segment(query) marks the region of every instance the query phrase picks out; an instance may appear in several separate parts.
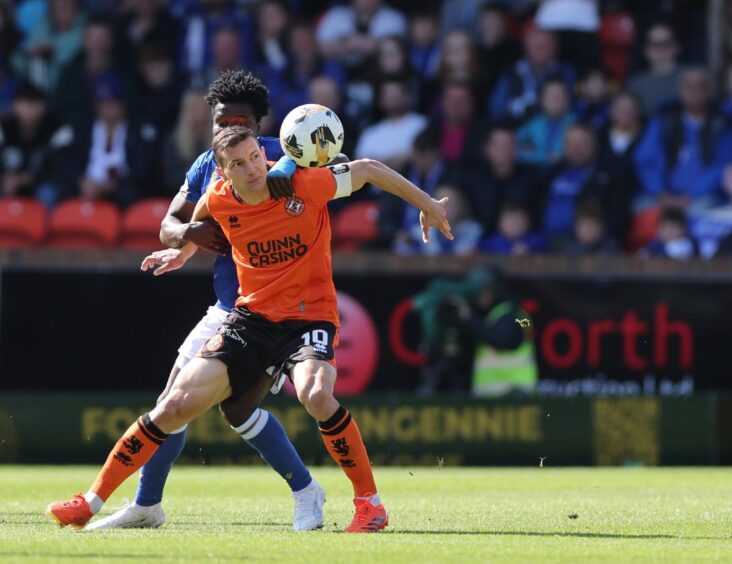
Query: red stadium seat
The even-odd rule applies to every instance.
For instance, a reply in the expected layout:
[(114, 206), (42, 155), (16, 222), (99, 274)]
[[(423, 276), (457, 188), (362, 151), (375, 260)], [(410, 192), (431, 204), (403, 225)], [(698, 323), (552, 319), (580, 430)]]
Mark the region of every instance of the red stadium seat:
[(54, 248), (77, 249), (84, 249), (106, 247), (115, 245), (119, 237), (120, 221), (120, 213), (116, 205), (107, 201), (91, 200), (80, 198), (74, 198), (61, 203), (52, 212), (48, 244)]
[(124, 214), (122, 220), (121, 246), (128, 249), (149, 250), (159, 248), (161, 244), (159, 238), (160, 224), (166, 213), (170, 203), (170, 199), (162, 198), (151, 198), (134, 203)]
[(379, 211), (377, 202), (353, 202), (336, 215), (332, 223), (333, 235), (333, 246), (335, 250), (343, 251), (354, 250), (367, 243), (375, 241), (378, 237), (378, 217)]
[(631, 51), (635, 42), (636, 34), (635, 23), (630, 13), (620, 11), (607, 14), (602, 18), (599, 33), (603, 54), (603, 65), (607, 67), (618, 82), (623, 82), (628, 74)]
[(652, 241), (657, 233), (658, 227), (662, 213), (662, 207), (653, 207), (640, 212), (634, 215), (628, 234), (627, 241), (627, 249), (632, 252), (637, 251)]
[(47, 232), (47, 213), (43, 205), (31, 198), (6, 198), (0, 200), (0, 248), (19, 248), (35, 246), (42, 242)]

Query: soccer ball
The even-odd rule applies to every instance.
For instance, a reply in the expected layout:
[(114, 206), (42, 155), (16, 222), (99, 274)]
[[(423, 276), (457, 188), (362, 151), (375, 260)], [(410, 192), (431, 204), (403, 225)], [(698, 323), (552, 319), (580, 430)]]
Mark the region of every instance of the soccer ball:
[(340, 152), (343, 144), (344, 134), (343, 126), (336, 113), (324, 106), (316, 104), (306, 104), (297, 107), (288, 113), (282, 123), (280, 131), (280, 142), (283, 152), (298, 165), (302, 167), (324, 166), (333, 160)]

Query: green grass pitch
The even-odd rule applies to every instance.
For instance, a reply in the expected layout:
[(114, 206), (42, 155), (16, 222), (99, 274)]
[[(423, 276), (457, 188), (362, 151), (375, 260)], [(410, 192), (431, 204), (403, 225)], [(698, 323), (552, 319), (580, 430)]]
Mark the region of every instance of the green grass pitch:
[[(392, 522), (385, 532), (373, 535), (348, 535), (340, 532), (352, 516), (350, 485), (335, 466), (312, 470), (327, 492), (325, 530), (298, 534), (290, 531), (292, 506), (289, 492), (277, 475), (262, 467), (178, 467), (171, 476), (164, 505), (169, 519), (161, 529), (76, 533), (60, 528), (42, 513), (47, 503), (86, 488), (97, 472), (93, 467), (42, 467), (0, 466), (0, 562), (198, 562), (211, 561), (367, 563), (458, 562), (690, 562), (709, 561), (732, 562), (732, 469), (661, 469), (639, 468), (612, 469), (504, 468), (499, 469), (418, 467), (376, 468), (376, 476)], [(135, 480), (130, 480), (112, 497), (103, 514), (134, 495)]]

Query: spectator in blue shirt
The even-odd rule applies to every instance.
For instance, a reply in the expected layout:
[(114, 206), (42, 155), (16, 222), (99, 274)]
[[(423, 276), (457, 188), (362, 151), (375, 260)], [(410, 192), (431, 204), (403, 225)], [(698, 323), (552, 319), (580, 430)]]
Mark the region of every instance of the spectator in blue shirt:
[(570, 110), (570, 95), (566, 84), (560, 79), (550, 79), (541, 88), (541, 112), (532, 118), (518, 130), (518, 155), (521, 162), (544, 166), (556, 163), (562, 156), (566, 131), (576, 120), (576, 116)]
[(632, 188), (624, 185), (617, 172), (611, 164), (598, 159), (597, 142), (596, 136), (589, 126), (576, 123), (567, 131), (564, 158), (555, 171), (548, 185), (544, 207), (543, 229), (546, 235), (554, 240), (570, 235), (573, 231), (576, 206), (580, 202), (590, 198), (598, 199), (602, 204), (609, 233), (619, 239), (623, 237), (627, 228)]
[(724, 165), (732, 160), (732, 132), (727, 118), (715, 109), (710, 102), (710, 92), (709, 79), (705, 70), (695, 68), (683, 72), (680, 84), (680, 105), (663, 113), (652, 120), (636, 152), (635, 161), (637, 172), (643, 190), (636, 204), (637, 209), (659, 204), (684, 209), (698, 210), (719, 203), (721, 197), (720, 188), (721, 173)]
[(606, 70), (600, 67), (593, 67), (585, 73), (579, 85), (579, 95), (576, 104), (577, 113), (581, 121), (588, 124), (597, 131), (604, 127), (608, 122), (610, 117), (611, 95), (610, 76)]
[(697, 243), (688, 235), (687, 219), (684, 211), (677, 208), (666, 208), (663, 212), (659, 225), (657, 236), (646, 248), (641, 250), (641, 256), (670, 258), (678, 260), (684, 260), (698, 256)]
[(452, 228), (453, 239), (449, 240), (445, 238), (431, 237), (428, 243), (422, 244), (421, 226), (418, 218), (410, 224), (406, 223), (409, 216), (405, 216), (405, 223), (403, 231), (399, 233), (395, 241), (394, 250), (397, 254), (406, 255), (414, 255), (419, 254), (428, 256), (447, 255), (465, 256), (476, 252), (483, 232), (480, 224), (473, 218), (468, 201), (463, 192), (456, 186), (446, 184), (436, 188), (433, 197), (439, 201), (446, 198), (445, 204), (446, 216)]
[(560, 77), (571, 89), (575, 80), (575, 72), (570, 66), (557, 60), (557, 45), (556, 38), (551, 32), (535, 28), (526, 34), (524, 40), (524, 57), (517, 61), (511, 70), (500, 79), (489, 101), (490, 114), (493, 119), (508, 118), (523, 120), (538, 106), (540, 86), (549, 78)]
[(547, 251), (546, 241), (542, 234), (531, 231), (531, 219), (528, 207), (524, 203), (507, 201), (502, 206), (498, 218), (498, 231), (481, 242), (480, 251), (488, 253), (502, 255), (523, 255)]

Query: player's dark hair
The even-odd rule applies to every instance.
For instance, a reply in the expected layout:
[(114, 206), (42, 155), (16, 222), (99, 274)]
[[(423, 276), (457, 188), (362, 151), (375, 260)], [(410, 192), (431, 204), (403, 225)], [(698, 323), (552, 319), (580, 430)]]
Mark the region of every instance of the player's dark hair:
[(210, 85), (205, 100), (209, 106), (214, 107), (218, 104), (250, 104), (258, 124), (269, 111), (269, 91), (259, 78), (249, 72), (228, 70), (221, 73), (217, 79)]
[(250, 138), (256, 137), (253, 131), (248, 128), (240, 125), (233, 126), (219, 129), (215, 134), (212, 141), (212, 148), (217, 162), (223, 165), (224, 161), (222, 156), (223, 150), (234, 146)]

